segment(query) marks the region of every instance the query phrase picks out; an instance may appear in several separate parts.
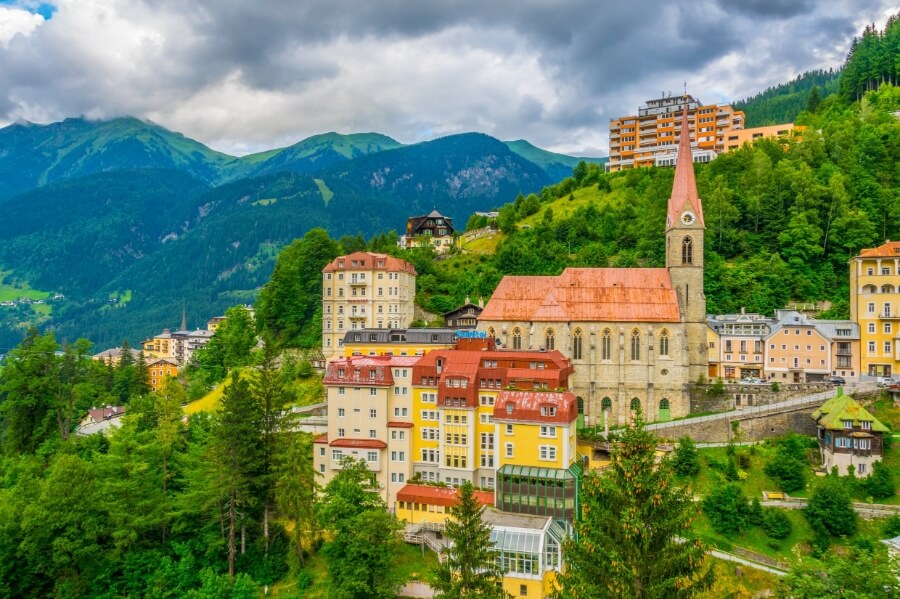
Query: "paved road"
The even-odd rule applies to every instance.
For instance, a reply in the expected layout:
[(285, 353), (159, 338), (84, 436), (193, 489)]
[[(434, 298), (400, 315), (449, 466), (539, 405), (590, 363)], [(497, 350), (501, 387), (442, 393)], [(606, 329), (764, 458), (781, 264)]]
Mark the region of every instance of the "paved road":
[(741, 564), (750, 567), (771, 573), (777, 576), (784, 576), (788, 573), (784, 570), (783, 570), (759, 563), (722, 551), (716, 549), (712, 549), (708, 553), (716, 558)]

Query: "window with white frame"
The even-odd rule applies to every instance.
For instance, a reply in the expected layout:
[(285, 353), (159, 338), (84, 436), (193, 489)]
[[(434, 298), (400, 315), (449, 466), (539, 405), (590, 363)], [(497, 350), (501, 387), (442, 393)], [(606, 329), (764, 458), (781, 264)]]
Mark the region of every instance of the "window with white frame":
[(540, 458), (542, 460), (551, 460), (555, 461), (557, 454), (557, 448), (554, 446), (543, 445), (539, 446)]
[(367, 461), (370, 462), (376, 462), (378, 459), (378, 452), (373, 451), (369, 451), (368, 453), (367, 451)]
[(556, 438), (557, 434), (556, 426), (540, 426), (540, 436), (547, 438)]
[(514, 444), (512, 443), (506, 443), (505, 446), (505, 457), (510, 458), (514, 457)]

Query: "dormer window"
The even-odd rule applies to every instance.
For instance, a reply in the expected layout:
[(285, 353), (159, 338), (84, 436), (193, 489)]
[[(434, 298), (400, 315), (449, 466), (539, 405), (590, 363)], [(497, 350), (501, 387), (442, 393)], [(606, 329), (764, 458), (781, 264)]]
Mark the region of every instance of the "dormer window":
[(341, 368), (339, 369), (338, 370), (338, 378), (344, 378), (345, 374), (344, 370), (345, 369)]
[(843, 427), (847, 429), (853, 428), (853, 424), (852, 420), (842, 420)]
[(549, 406), (543, 405), (545, 406), (541, 406), (541, 416), (546, 416), (552, 417), (556, 415), (556, 406)]
[(871, 430), (872, 428), (872, 422), (870, 421), (862, 421), (861, 424), (861, 428), (865, 430)]
[(514, 402), (508, 402), (506, 405), (506, 412), (509, 416), (513, 413), (515, 406)]

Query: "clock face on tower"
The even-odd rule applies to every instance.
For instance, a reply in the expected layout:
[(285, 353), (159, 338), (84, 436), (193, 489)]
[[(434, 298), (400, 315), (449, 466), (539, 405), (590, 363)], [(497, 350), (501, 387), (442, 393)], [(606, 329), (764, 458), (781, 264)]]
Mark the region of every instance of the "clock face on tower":
[(692, 212), (686, 210), (681, 217), (681, 222), (686, 225), (690, 225), (690, 224), (694, 223), (695, 218)]

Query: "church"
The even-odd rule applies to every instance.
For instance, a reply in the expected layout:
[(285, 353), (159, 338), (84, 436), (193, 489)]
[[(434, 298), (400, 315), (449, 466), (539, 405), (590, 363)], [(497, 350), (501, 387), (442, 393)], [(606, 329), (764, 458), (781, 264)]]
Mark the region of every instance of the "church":
[(687, 109), (683, 110), (673, 188), (668, 203), (666, 226), (666, 268), (567, 268), (558, 276), (505, 276), (478, 318), (478, 329), (496, 339), (505, 350), (560, 350), (571, 362), (576, 371), (569, 381), (587, 426), (624, 425), (632, 411), (639, 407), (647, 421), (662, 421), (687, 415), (690, 411), (689, 386), (707, 373), (706, 304), (703, 291), (704, 271), (704, 217), (694, 175)]

